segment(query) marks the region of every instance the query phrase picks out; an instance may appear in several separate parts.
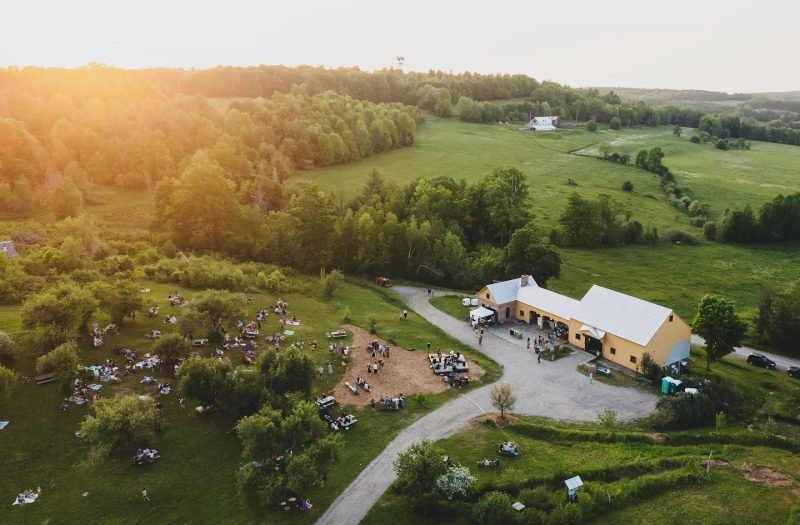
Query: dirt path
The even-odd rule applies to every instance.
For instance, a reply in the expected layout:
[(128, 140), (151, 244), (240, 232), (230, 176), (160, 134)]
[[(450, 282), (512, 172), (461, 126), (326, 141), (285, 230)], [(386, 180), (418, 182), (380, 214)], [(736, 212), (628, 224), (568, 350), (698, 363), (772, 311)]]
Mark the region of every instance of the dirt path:
[[(453, 337), (474, 348), (487, 354), (504, 367), (502, 380), (511, 384), (518, 399), (515, 412), (576, 421), (596, 421), (599, 413), (608, 408), (616, 410), (622, 420), (644, 417), (655, 408), (656, 397), (642, 390), (616, 387), (596, 382), (589, 384), (584, 376), (575, 371), (576, 366), (587, 356), (579, 352), (553, 362), (537, 363), (534, 352), (526, 351), (521, 342), (515, 343), (489, 333), (479, 348), (473, 331), (467, 324), (444, 313), (429, 304), (425, 289), (399, 286), (393, 288), (414, 311)], [(492, 384), (460, 396), (421, 418), (402, 431), (359, 475), (337, 498), (320, 518), (317, 524), (359, 523), (395, 478), (392, 464), (397, 454), (415, 442), (425, 439), (436, 440), (445, 438), (465, 428), (474, 417), (493, 411), (489, 398)]]
[[(440, 393), (448, 388), (441, 377), (432, 373), (426, 353), (422, 351), (411, 351), (391, 345), (372, 335), (367, 331), (354, 325), (345, 325), (345, 329), (353, 334), (353, 343), (350, 347), (351, 362), (341, 381), (333, 390), (333, 394), (340, 404), (361, 407), (369, 405), (371, 400), (381, 397), (396, 397), (401, 393), (405, 396), (417, 393)], [(388, 358), (384, 359), (384, 366), (379, 368), (378, 374), (367, 373), (367, 365), (380, 361), (380, 353), (373, 358), (371, 353), (367, 348), (368, 344), (376, 340), (390, 347)], [(370, 393), (359, 387), (357, 395), (352, 393), (345, 383), (346, 381), (355, 387), (358, 374), (370, 385)], [(470, 377), (479, 378), (485, 373), (474, 361), (468, 360), (470, 368)]]

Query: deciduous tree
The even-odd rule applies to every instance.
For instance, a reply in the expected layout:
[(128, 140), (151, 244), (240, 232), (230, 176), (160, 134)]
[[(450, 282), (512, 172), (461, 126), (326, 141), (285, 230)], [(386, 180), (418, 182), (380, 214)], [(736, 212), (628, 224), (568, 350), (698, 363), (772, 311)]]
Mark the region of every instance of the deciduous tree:
[(713, 362), (731, 353), (736, 346), (740, 344), (746, 330), (746, 324), (736, 315), (733, 303), (726, 299), (706, 294), (701, 300), (693, 324), (693, 330), (705, 340), (705, 346), (707, 365), (708, 370)]

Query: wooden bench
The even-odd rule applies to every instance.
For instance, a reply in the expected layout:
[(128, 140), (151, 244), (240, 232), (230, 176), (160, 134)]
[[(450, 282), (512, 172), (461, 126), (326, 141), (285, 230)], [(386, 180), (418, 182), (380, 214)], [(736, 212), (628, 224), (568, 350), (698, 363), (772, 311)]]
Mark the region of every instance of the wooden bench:
[(44, 374), (40, 375), (34, 377), (37, 385), (45, 384), (56, 380), (56, 373), (52, 372)]

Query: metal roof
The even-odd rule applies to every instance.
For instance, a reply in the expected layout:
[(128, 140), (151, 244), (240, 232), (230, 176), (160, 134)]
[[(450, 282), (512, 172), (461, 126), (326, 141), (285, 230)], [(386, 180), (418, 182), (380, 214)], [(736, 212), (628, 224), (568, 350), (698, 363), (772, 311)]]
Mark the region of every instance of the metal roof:
[(573, 317), (573, 313), (578, 306), (579, 302), (577, 300), (537, 286), (529, 286), (519, 289), (517, 296), (518, 300), (526, 304), (565, 319), (569, 320)]
[(568, 489), (572, 490), (577, 488), (583, 486), (583, 483), (580, 477), (581, 476), (575, 476), (575, 477), (565, 480), (565, 484)]
[(669, 316), (672, 310), (613, 290), (594, 285), (581, 300), (573, 313), (572, 318), (588, 325), (644, 346), (648, 343)]
[[(497, 305), (516, 301), (518, 292), (520, 288), (521, 278), (516, 278), (510, 280), (489, 284), (487, 287)], [(528, 276), (528, 285), (524, 288), (537, 288), (538, 286), (532, 276)]]

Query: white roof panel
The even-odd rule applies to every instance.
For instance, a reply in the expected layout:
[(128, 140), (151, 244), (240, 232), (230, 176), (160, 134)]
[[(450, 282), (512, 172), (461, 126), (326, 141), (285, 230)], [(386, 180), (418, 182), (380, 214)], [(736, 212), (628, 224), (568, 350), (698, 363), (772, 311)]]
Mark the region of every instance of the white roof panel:
[(643, 346), (647, 344), (671, 313), (670, 309), (612, 290), (600, 286), (594, 285), (583, 298), (572, 314), (572, 318), (588, 325), (631, 341)]
[(470, 311), (470, 317), (475, 318), (483, 318), (493, 316), (496, 312), (482, 306), (474, 310)]
[[(510, 280), (493, 283), (486, 286), (497, 304), (502, 304), (517, 301), (517, 294), (520, 287), (521, 278), (516, 278)], [(528, 276), (528, 286), (524, 288), (534, 288), (538, 286), (532, 276)]]
[(529, 286), (520, 289), (517, 295), (517, 299), (526, 304), (557, 316), (567, 320), (572, 319), (574, 310), (578, 307), (579, 302), (577, 300), (537, 286)]

